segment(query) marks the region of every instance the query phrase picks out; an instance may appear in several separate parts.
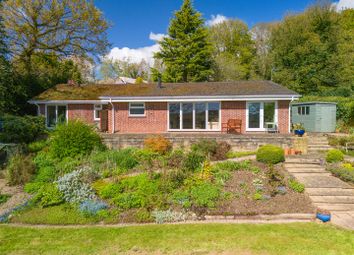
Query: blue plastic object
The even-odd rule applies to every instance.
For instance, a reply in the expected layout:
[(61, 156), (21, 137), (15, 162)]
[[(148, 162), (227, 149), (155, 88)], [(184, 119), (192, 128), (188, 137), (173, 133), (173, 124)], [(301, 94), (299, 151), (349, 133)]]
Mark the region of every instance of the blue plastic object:
[(331, 215), (317, 213), (316, 217), (322, 221), (322, 222), (326, 222), (330, 221), (331, 217)]
[(296, 130), (294, 131), (296, 135), (303, 136), (305, 132), (305, 130)]

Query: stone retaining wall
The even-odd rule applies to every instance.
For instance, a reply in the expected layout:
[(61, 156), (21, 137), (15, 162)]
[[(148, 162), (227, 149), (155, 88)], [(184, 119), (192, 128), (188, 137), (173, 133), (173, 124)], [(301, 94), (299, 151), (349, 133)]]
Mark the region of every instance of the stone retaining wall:
[[(190, 133), (182, 134), (178, 133), (178, 134), (169, 133), (167, 134), (163, 134), (163, 136), (169, 139), (172, 143), (174, 147), (181, 147), (188, 148), (192, 144), (201, 139), (211, 139), (216, 140), (219, 142), (223, 141), (227, 142), (231, 145), (233, 150), (239, 150), (237, 151), (248, 150), (256, 150), (261, 146), (265, 144), (273, 144), (284, 148), (293, 146), (293, 142), (296, 138), (290, 135), (268, 134), (246, 135), (238, 135), (214, 133), (212, 134), (200, 134)], [(102, 134), (102, 137), (105, 144), (110, 148), (116, 149), (128, 147), (137, 147), (141, 148), (144, 144), (144, 140), (150, 135), (146, 134)]]

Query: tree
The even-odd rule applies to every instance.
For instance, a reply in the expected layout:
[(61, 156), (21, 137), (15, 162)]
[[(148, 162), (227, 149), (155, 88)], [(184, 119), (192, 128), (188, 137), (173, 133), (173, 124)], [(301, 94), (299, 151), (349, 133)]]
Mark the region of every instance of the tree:
[(272, 61), (270, 53), (270, 41), (271, 31), (274, 24), (272, 23), (259, 23), (252, 28), (250, 32), (251, 32), (252, 39), (256, 48), (256, 55), (253, 61), (252, 76), (255, 78), (269, 80), (271, 79), (271, 75)]
[(174, 17), (171, 21), (168, 31), (168, 36), (165, 37), (160, 41), (161, 51), (155, 54), (155, 58), (161, 59), (165, 67), (165, 71), (162, 75), (163, 81), (175, 82), (205, 81), (209, 79), (212, 73), (212, 49), (211, 45), (208, 41), (208, 32), (204, 25), (204, 21), (201, 16), (201, 14), (194, 9), (190, 0), (185, 0), (180, 10), (175, 13)]
[(100, 71), (104, 81), (111, 80), (116, 81), (120, 77), (126, 77), (136, 79), (139, 77), (146, 80), (148, 79), (148, 75), (149, 67), (146, 61), (144, 60), (138, 63), (131, 62), (130, 59), (122, 60), (114, 60), (109, 58), (105, 58), (102, 62)]
[(6, 0), (0, 13), (4, 20), (4, 26), (7, 33), (10, 51), (19, 61), (25, 63), (26, 71), (31, 74), (32, 68), (32, 56), (38, 52), (53, 53), (60, 57), (73, 55), (82, 56), (89, 54), (104, 54), (108, 46), (106, 31), (109, 25), (103, 17), (101, 12), (95, 7), (93, 1), (81, 0), (58, 0), (54, 1), (40, 0)]
[(331, 88), (337, 88), (340, 84), (340, 72), (342, 64), (338, 57), (339, 52), (338, 47), (340, 40), (341, 29), (338, 18), (339, 14), (328, 4), (322, 4), (311, 7), (301, 14), (288, 16), (273, 29), (270, 41), (273, 60), (272, 80), (282, 84), (303, 94), (316, 93)]
[(216, 80), (230, 81), (231, 80), (246, 80), (251, 78), (251, 72), (252, 64), (255, 54), (255, 47), (248, 29), (247, 25), (243, 22), (239, 20), (227, 20), (219, 24), (210, 27), (210, 38), (214, 48), (214, 56), (216, 64), (215, 77)]
[(351, 90), (354, 91), (354, 9), (348, 9), (341, 12), (340, 18), (339, 22), (341, 27), (341, 40), (338, 47), (338, 58), (341, 64), (339, 79), (342, 86)]
[[(8, 48), (6, 42), (6, 38), (7, 36), (4, 30), (2, 18), (0, 16), (0, 114), (5, 113), (12, 113), (16, 110), (15, 99), (17, 95), (21, 93), (21, 89), (14, 85), (13, 76), (11, 65), (8, 59), (8, 55), (9, 53)], [(0, 8), (2, 8), (2, 1), (0, 1)]]

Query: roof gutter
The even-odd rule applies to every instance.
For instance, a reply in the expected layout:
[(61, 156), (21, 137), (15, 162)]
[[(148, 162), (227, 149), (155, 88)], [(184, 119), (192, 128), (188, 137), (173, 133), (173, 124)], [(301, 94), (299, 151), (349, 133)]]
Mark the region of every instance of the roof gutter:
[(298, 99), (301, 95), (255, 95), (235, 96), (231, 96), (225, 95), (227, 96), (149, 96), (127, 97), (111, 97), (103, 96), (99, 98), (104, 102), (142, 102), (140, 101), (149, 102), (183, 102), (203, 100), (210, 101), (246, 101), (244, 100), (251, 101), (262, 100), (266, 101), (283, 100), (291, 100)]

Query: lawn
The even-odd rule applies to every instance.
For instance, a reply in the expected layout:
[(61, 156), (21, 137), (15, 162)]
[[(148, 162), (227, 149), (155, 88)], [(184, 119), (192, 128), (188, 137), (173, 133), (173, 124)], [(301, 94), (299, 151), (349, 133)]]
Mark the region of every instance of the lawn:
[(128, 254), (136, 253), (143, 254), (207, 254), (211, 253), (242, 254), (354, 254), (354, 232), (340, 229), (327, 225), (320, 225), (313, 223), (296, 223), (292, 224), (272, 224), (258, 225), (242, 224), (238, 225), (226, 224), (212, 224), (206, 225), (202, 224), (186, 225), (156, 225), (115, 228), (111, 227), (63, 228), (38, 228), (7, 226), (0, 226), (0, 254)]

